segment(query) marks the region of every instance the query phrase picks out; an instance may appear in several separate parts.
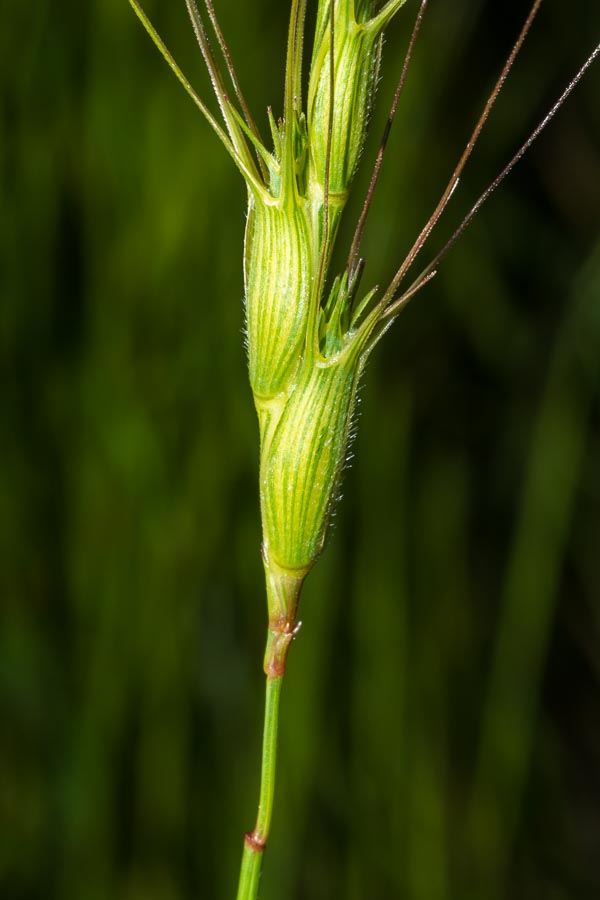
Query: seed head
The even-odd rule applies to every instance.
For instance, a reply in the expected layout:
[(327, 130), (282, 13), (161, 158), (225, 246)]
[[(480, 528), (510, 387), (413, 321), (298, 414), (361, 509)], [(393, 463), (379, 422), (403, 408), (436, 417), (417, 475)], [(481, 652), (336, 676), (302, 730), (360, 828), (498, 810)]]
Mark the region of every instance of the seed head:
[[(348, 271), (335, 279), (327, 296), (325, 288), (330, 258), (356, 165), (363, 148), (377, 78), (383, 29), (405, 0), (387, 3), (377, 15), (372, 2), (322, 0), (319, 5), (309, 85), (307, 119), (299, 109), (300, 84), (290, 93), (297, 61), (288, 56), (286, 116), (277, 125), (271, 117), (274, 151), (266, 160), (269, 173), (268, 192), (251, 190), (245, 252), (246, 306), (250, 379), (261, 424), (260, 484), (263, 530), (263, 546), (272, 621), (288, 620), (303, 579), (322, 551), (346, 458), (358, 385), (380, 315), (370, 304), (373, 292), (356, 303), (356, 281), (350, 286)], [(302, 46), (296, 31), (290, 30), (290, 47)]]

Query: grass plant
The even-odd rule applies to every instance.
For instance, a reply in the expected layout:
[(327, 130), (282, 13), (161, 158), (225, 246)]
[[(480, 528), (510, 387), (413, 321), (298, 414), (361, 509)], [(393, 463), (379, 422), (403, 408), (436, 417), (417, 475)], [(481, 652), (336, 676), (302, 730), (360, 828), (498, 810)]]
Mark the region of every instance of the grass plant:
[[(249, 375), (260, 431), (260, 495), (268, 623), (265, 657), (266, 695), (259, 806), (255, 827), (245, 836), (237, 900), (254, 900), (258, 895), (264, 853), (270, 834), (274, 797), (280, 699), (288, 652), (299, 628), (298, 607), (302, 586), (324, 548), (353, 432), (357, 392), (370, 354), (413, 296), (435, 278), (439, 263), (484, 203), (534, 141), (599, 54), (598, 46), (536, 129), (474, 205), (439, 252), (415, 275), (409, 276), (446, 207), (542, 2), (535, 0), (443, 193), (386, 289), (362, 289), (361, 243), (391, 128), (428, 1), (421, 0), (369, 187), (343, 269), (332, 274), (331, 266), (340, 224), (363, 152), (379, 76), (384, 32), (403, 8), (406, 0), (318, 0), (310, 66), (306, 82), (302, 71), (308, 0), (292, 0), (288, 30), (283, 111), (280, 119), (268, 108), (269, 141), (264, 140), (246, 101), (212, 1), (206, 0), (201, 13), (194, 0), (186, 0), (189, 16), (221, 110), (217, 120), (180, 69), (137, 0), (129, 0), (147, 31), (225, 148), (247, 184), (248, 204), (244, 259), (246, 329)], [(512, 688), (505, 669), (495, 667), (492, 691), (500, 697), (485, 727), (485, 741), (492, 741)], [(523, 538), (516, 544), (513, 579), (526, 578), (520, 562), (527, 557), (526, 543), (536, 531), (528, 526), (525, 502)], [(510, 641), (513, 628), (510, 582), (502, 641)], [(540, 645), (521, 645), (527, 660), (535, 667)], [(482, 797), (490, 778), (484, 766), (478, 776)], [(551, 602), (540, 587), (540, 617)], [(567, 449), (572, 466), (576, 466), (577, 445)], [(474, 831), (481, 834), (477, 808), (473, 812)], [(544, 440), (540, 437), (533, 452), (543, 454)], [(539, 427), (542, 435), (548, 426), (542, 413)], [(535, 630), (536, 639), (543, 642), (543, 631)], [(568, 484), (562, 502), (569, 502)], [(532, 466), (544, 465), (536, 456)]]

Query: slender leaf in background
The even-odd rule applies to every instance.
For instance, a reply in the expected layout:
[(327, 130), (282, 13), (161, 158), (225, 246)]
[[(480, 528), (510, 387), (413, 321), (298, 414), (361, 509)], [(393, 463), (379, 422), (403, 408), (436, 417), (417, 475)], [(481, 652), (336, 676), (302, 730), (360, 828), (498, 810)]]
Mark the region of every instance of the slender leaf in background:
[(506, 897), (510, 859), (518, 830), (539, 715), (540, 693), (560, 588), (560, 578), (574, 510), (594, 404), (598, 399), (600, 368), (600, 250), (597, 246), (589, 261), (576, 280), (566, 304), (564, 320), (560, 325), (539, 409), (532, 424), (532, 433), (524, 477), (523, 493), (500, 606), (500, 616), (484, 710), (468, 825), (477, 880), (471, 896)]

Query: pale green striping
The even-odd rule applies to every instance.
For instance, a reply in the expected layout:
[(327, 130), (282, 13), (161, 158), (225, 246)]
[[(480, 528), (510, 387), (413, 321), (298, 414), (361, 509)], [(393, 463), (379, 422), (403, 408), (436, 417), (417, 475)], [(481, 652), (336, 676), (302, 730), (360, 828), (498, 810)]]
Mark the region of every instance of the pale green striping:
[(263, 521), (269, 554), (280, 566), (290, 569), (300, 569), (313, 563), (321, 550), (345, 456), (357, 378), (356, 360), (345, 362), (322, 369), (310, 363), (288, 401), (270, 446), (262, 475)]
[[(341, 174), (342, 187), (347, 188), (352, 178), (362, 147), (366, 128), (364, 78), (356, 78), (351, 79), (352, 91), (337, 91), (341, 96), (341, 113), (333, 118), (337, 125), (336, 144), (338, 151), (344, 162)], [(348, 134), (352, 135), (353, 131), (360, 134), (360, 139), (348, 140)], [(339, 79), (343, 85), (345, 77), (343, 69)], [(346, 69), (349, 61), (345, 58)], [(365, 63), (360, 68), (364, 71)], [(334, 184), (334, 189), (340, 190)], [(340, 98), (336, 97), (339, 104)], [(346, 45), (345, 50), (349, 49)]]
[(312, 234), (304, 203), (268, 206), (260, 204), (254, 208), (247, 227), (253, 230), (247, 241), (246, 276), (246, 310), (248, 335), (250, 380), (254, 393), (261, 398), (271, 398), (286, 389), (290, 377), (296, 368), (304, 343), (308, 318), (313, 258), (312, 247)]
[(313, 526), (317, 528), (316, 542), (308, 542), (303, 551), (313, 555), (320, 551), (328, 518), (335, 495), (336, 487), (345, 451), (346, 421), (346, 392), (336, 397), (337, 379), (330, 378), (326, 392), (312, 413), (319, 419), (319, 427), (311, 442), (309, 434), (307, 445), (301, 449), (306, 455), (307, 468), (303, 486), (300, 491), (298, 517), (300, 529), (304, 522), (311, 522), (312, 517), (316, 520)]
[[(335, 55), (336, 76), (332, 141), (332, 164), (330, 176), (330, 189), (335, 192), (342, 192), (348, 189), (364, 142), (373, 85), (373, 71), (375, 63), (375, 48), (379, 38), (368, 30), (360, 28), (350, 33), (344, 28), (341, 39), (336, 39)], [(323, 178), (326, 159), (330, 93), (329, 81), (330, 65), (329, 54), (321, 52), (317, 70), (311, 74), (311, 97), (309, 101), (309, 127), (312, 155), (317, 178)], [(325, 31), (322, 39), (329, 45), (328, 35)]]
[(294, 548), (294, 530), (305, 540), (299, 546), (300, 554), (307, 560), (315, 557), (320, 550), (345, 451), (348, 405), (345, 391), (338, 394), (339, 387), (337, 373), (326, 372), (324, 387), (322, 373), (320, 388), (313, 382), (308, 391), (313, 393), (314, 400), (312, 404), (308, 404), (305, 412), (312, 427), (307, 430), (299, 447), (299, 459), (290, 474), (294, 480), (294, 494), (297, 507), (297, 514), (286, 519), (291, 531), (286, 537), (286, 542)]
[(310, 477), (310, 463), (319, 457), (322, 441), (318, 433), (325, 425), (334, 426), (335, 415), (323, 416), (329, 402), (329, 390), (325, 394), (320, 386), (310, 383), (299, 387), (290, 405), (290, 415), (283, 421), (280, 436), (286, 458), (281, 468), (284, 484), (279, 486), (286, 504), (282, 518), (283, 532), (279, 534), (282, 551), (294, 567), (303, 559), (307, 561), (316, 554), (323, 523), (318, 515), (308, 520), (306, 513), (306, 499), (316, 488)]
[[(309, 521), (309, 515), (315, 498), (320, 515), (316, 518), (324, 520), (325, 508), (329, 505), (328, 498), (332, 495), (338, 469), (339, 446), (345, 432), (344, 423), (339, 421), (339, 413), (344, 405), (344, 397), (335, 397), (338, 378), (334, 377), (338, 372), (327, 370), (316, 370), (307, 390), (308, 398), (313, 394), (313, 401), (307, 410), (309, 425), (305, 439), (299, 446), (299, 453), (306, 465), (304, 484), (301, 488), (298, 506), (298, 523)], [(328, 440), (332, 453), (323, 454), (328, 448)], [(321, 474), (321, 479), (316, 478), (319, 470)]]

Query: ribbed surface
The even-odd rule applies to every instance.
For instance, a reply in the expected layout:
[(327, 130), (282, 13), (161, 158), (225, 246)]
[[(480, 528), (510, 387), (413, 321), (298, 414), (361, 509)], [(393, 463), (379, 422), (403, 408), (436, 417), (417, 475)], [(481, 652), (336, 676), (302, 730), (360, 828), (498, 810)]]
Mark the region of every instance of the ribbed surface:
[[(350, 185), (364, 142), (373, 93), (379, 39), (371, 32), (355, 26), (350, 28), (340, 26), (336, 33), (335, 46), (335, 87), (330, 182), (330, 189), (334, 192), (345, 192)], [(330, 32), (325, 28), (320, 46), (314, 57), (311, 72), (308, 103), (308, 123), (312, 162), (314, 166), (314, 177), (323, 185), (327, 154), (330, 100)]]
[(302, 204), (290, 204), (283, 207), (259, 205), (252, 209), (248, 221), (245, 257), (246, 277), (246, 307), (250, 381), (254, 393), (262, 398), (271, 398), (286, 388), (289, 378), (295, 371), (305, 338), (308, 313), (312, 266), (311, 231)]
[(281, 567), (300, 570), (313, 562), (322, 548), (327, 524), (336, 495), (337, 485), (345, 457), (357, 379), (357, 366), (348, 359), (344, 363), (325, 369), (312, 367), (307, 369), (287, 403), (264, 459), (261, 474), (261, 487), (264, 535), (268, 553)]

